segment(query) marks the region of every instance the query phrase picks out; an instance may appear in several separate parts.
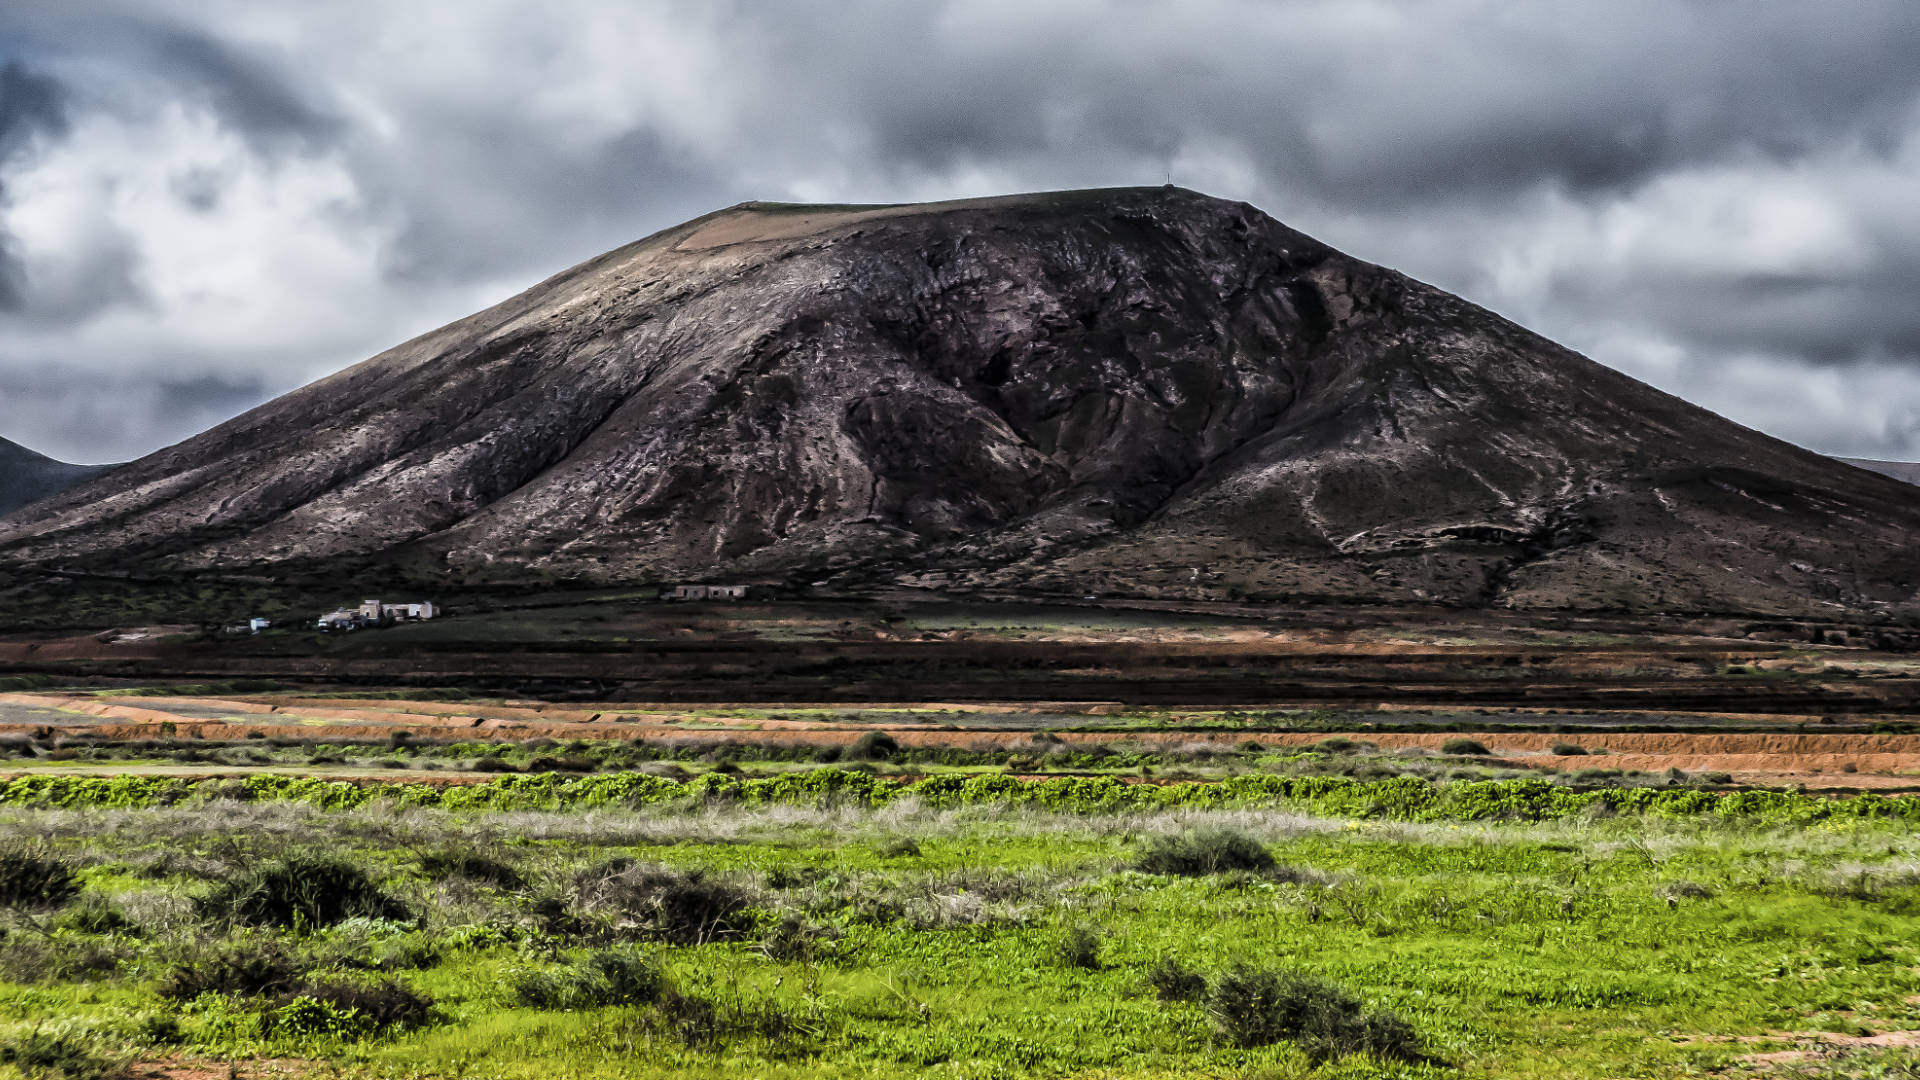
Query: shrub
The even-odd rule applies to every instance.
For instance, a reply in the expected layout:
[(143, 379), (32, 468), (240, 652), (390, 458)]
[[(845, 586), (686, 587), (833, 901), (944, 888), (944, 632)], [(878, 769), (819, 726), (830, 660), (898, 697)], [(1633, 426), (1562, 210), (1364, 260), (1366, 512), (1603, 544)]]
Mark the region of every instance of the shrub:
[(596, 764), (588, 758), (571, 756), (565, 757), (543, 755), (531, 759), (526, 768), (526, 772), (593, 772), (596, 768)]
[(0, 978), (22, 984), (84, 981), (111, 975), (117, 971), (123, 948), (90, 940), (59, 936), (25, 935), (15, 934), (0, 944)]
[(444, 849), (423, 854), (419, 860), (420, 869), (435, 882), (458, 878), (486, 883), (504, 889), (512, 890), (524, 887), (524, 879), (517, 869), (505, 862), (473, 851), (461, 849)]
[(89, 1042), (72, 1032), (38, 1026), (0, 1042), (0, 1065), (11, 1065), (27, 1076), (59, 1077), (63, 1080), (110, 1080), (128, 1075), (124, 1064), (100, 1054)]
[(1444, 754), (1456, 756), (1486, 756), (1490, 754), (1490, 750), (1481, 742), (1472, 738), (1460, 737), (1447, 739), (1442, 745), (1441, 750)]
[(158, 993), (162, 998), (186, 1001), (208, 992), (236, 996), (260, 996), (290, 993), (301, 983), (306, 973), (304, 966), (280, 947), (269, 945), (244, 945), (231, 948), (204, 959), (176, 966), (159, 984)]
[(466, 769), (473, 772), (496, 773), (509, 773), (518, 771), (514, 765), (500, 757), (492, 756), (481, 756), (469, 760), (465, 765)]
[(205, 912), (248, 925), (277, 926), (301, 930), (329, 926), (357, 916), (404, 921), (412, 916), (406, 906), (380, 889), (360, 868), (345, 860), (321, 857), (291, 856), (267, 864), (236, 879), (223, 883), (199, 903)]
[(1084, 970), (1099, 970), (1102, 965), (1100, 955), (1102, 939), (1098, 932), (1088, 927), (1081, 926), (1072, 928), (1056, 947), (1055, 956), (1063, 965)]
[(1560, 756), (1585, 756), (1588, 752), (1584, 746), (1578, 744), (1565, 742), (1555, 742), (1552, 747), (1552, 754)]
[(754, 923), (750, 895), (743, 889), (700, 870), (682, 871), (616, 860), (581, 876), (576, 890), (580, 904), (588, 909), (611, 908), (638, 921), (636, 926), (648, 935), (677, 944), (698, 944), (741, 935)]
[(880, 731), (870, 731), (864, 734), (847, 749), (845, 757), (851, 760), (873, 761), (878, 760), (889, 760), (898, 754), (900, 747), (896, 739), (888, 733)]
[(1351, 1053), (1370, 1053), (1384, 1061), (1419, 1062), (1425, 1060), (1412, 1027), (1390, 1010), (1367, 1011), (1359, 1000), (1342, 987), (1300, 973), (1236, 967), (1220, 975), (1206, 995), (1205, 1008), (1221, 1034), (1240, 1047), (1257, 1047), (1283, 1041), (1293, 1041), (1314, 1065)]
[(579, 967), (584, 977), (583, 984), (595, 1004), (646, 1004), (657, 999), (666, 986), (666, 978), (660, 966), (653, 959), (634, 954), (609, 950), (590, 954)]
[(515, 996), (521, 1005), (544, 1009), (570, 1009), (617, 1005), (641, 1005), (654, 1003), (668, 988), (667, 978), (658, 963), (650, 958), (624, 951), (602, 950), (590, 954), (577, 963), (557, 972), (536, 970), (523, 973), (514, 983)]
[(1198, 1001), (1206, 995), (1207, 985), (1204, 976), (1185, 967), (1177, 958), (1166, 957), (1147, 972), (1146, 981), (1148, 986), (1159, 1000), (1168, 1002), (1183, 1001)]
[(301, 994), (285, 999), (264, 1013), (259, 1022), (264, 1035), (297, 1038), (335, 1038), (349, 1041), (362, 1039), (373, 1033), (374, 1027), (369, 1021), (353, 1012), (305, 994)]
[(149, 1013), (140, 1018), (137, 1029), (137, 1037), (139, 1041), (151, 1045), (175, 1045), (185, 1041), (185, 1033), (179, 1019), (173, 1015)]
[(589, 927), (575, 909), (569, 897), (559, 893), (549, 892), (533, 898), (528, 907), (528, 913), (539, 927), (539, 932), (545, 935), (564, 938), (583, 935)]
[(1222, 829), (1204, 829), (1173, 835), (1160, 835), (1149, 840), (1135, 867), (1145, 873), (1198, 876), (1236, 870), (1265, 871), (1274, 868), (1275, 860), (1262, 844), (1243, 833)]
[(370, 984), (336, 982), (307, 984), (278, 1001), (262, 1018), (263, 1034), (302, 1037), (329, 1037), (352, 1040), (390, 1031), (406, 1031), (426, 1026), (434, 1020), (433, 1000), (392, 979)]
[(1314, 751), (1325, 754), (1337, 754), (1342, 755), (1357, 753), (1361, 748), (1361, 744), (1350, 738), (1339, 736), (1333, 736), (1319, 741), (1310, 747)]
[(761, 940), (759, 947), (762, 954), (775, 961), (813, 963), (831, 950), (843, 935), (835, 928), (819, 926), (792, 914), (780, 919)]
[(878, 846), (877, 853), (884, 857), (893, 858), (919, 857), (922, 853), (921, 849), (917, 842), (910, 837), (890, 837)]
[(805, 1027), (773, 998), (748, 999), (737, 995), (729, 995), (717, 1001), (668, 989), (641, 1018), (641, 1024), (655, 1032), (675, 1039), (690, 1048), (714, 1049), (726, 1038), (738, 1036), (756, 1036), (776, 1045), (774, 1052), (783, 1056), (796, 1050), (796, 1037), (806, 1033)]
[(570, 1009), (574, 988), (571, 969), (525, 969), (513, 975), (510, 985), (515, 1002), (523, 1007), (547, 1010)]
[(59, 927), (89, 934), (130, 934), (139, 930), (134, 923), (98, 894), (87, 894), (81, 902), (62, 914), (55, 924)]
[(20, 847), (0, 852), (0, 906), (29, 911), (48, 910), (66, 905), (79, 891), (79, 883), (71, 867), (62, 859), (39, 849)]
[(719, 1011), (713, 1003), (703, 998), (685, 995), (675, 990), (668, 990), (661, 995), (651, 1014), (653, 1025), (689, 1047), (711, 1047), (719, 1042), (726, 1028)]

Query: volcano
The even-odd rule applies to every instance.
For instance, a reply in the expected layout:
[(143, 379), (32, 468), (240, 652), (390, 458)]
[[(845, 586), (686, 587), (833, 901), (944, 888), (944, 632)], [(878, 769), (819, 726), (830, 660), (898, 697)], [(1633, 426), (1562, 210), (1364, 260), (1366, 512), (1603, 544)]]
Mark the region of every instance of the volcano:
[(572, 268), (501, 304), (413, 340), (0, 522), (0, 563), (177, 573), (369, 574), (447, 587), (507, 580), (630, 583), (725, 579), (830, 589), (892, 585), (969, 592), (1451, 604), (1516, 608), (1896, 613), (1918, 607), (1920, 507), (1906, 485), (1766, 437), (1606, 368), (1455, 296), (1339, 252), (1245, 205), (1174, 188), (1129, 188), (901, 206), (739, 205), (667, 230)]

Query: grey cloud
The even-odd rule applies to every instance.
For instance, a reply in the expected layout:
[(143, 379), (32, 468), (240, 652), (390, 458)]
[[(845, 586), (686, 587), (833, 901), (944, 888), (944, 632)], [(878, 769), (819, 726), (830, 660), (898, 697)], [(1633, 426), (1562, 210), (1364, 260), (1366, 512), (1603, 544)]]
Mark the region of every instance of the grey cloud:
[[(16, 238), (0, 228), (0, 314), (35, 322), (69, 323), (79, 321), (113, 303), (137, 299), (141, 293), (134, 279), (139, 257), (126, 235), (104, 225), (77, 239), (63, 259), (65, 272), (51, 279), (29, 280), (26, 263)], [(69, 132), (70, 93), (58, 79), (32, 70), (16, 59), (0, 66), (0, 210), (8, 205), (5, 171), (15, 162), (30, 157), (36, 142), (64, 138)]]
[(145, 10), (140, 3), (109, 0), (76, 5), (28, 3), (0, 14), (0, 41), (11, 38), (46, 65), (71, 68), (74, 96), (86, 96), (94, 106), (137, 112), (170, 102), (205, 107), (265, 153), (323, 147), (341, 134), (343, 126), (297, 58), (279, 54), (264, 46), (223, 39), (216, 22), (202, 26), (168, 13)]
[(288, 58), (261, 55), (218, 40), (210, 32), (160, 21), (129, 22), (126, 32), (136, 47), (147, 53), (152, 68), (202, 97), (217, 114), (252, 139), (271, 146), (286, 138), (310, 145), (323, 145), (340, 134), (341, 121), (309, 100), (285, 75)]
[[(66, 131), (65, 95), (59, 83), (50, 77), (34, 72), (18, 61), (10, 61), (0, 67), (0, 208), (5, 204), (4, 170), (10, 158), (22, 152), (36, 136), (58, 136)], [(0, 312), (16, 311), (22, 307), (26, 286), (25, 272), (12, 237), (0, 229)]]
[(218, 209), (221, 197), (227, 181), (217, 170), (206, 168), (193, 168), (169, 177), (169, 186), (176, 197), (184, 204), (200, 213), (209, 213)]
[[(1844, 20), (1823, 9), (1780, 6), (1759, 10), (1714, 4), (1621, 4), (1575, 10), (1542, 4), (1517, 17), (1511, 9), (1433, 5), (1431, 22), (1401, 15), (1384, 38), (1359, 30), (1333, 41), (1250, 18), (1257, 5), (1203, 5), (1189, 32), (1134, 47), (1121, 64), (1082, 20), (1053, 22), (980, 63), (977, 51), (929, 34), (890, 44), (911, 59), (919, 78), (893, 82), (871, 98), (881, 150), (910, 159), (939, 159), (928, 141), (1017, 155), (1032, 150), (1034, 105), (1066, 103), (1110, 145), (1140, 145), (1147, 133), (1205, 134), (1242, 140), (1273, 177), (1355, 205), (1406, 206), (1441, 198), (1504, 198), (1527, 187), (1550, 183), (1574, 192), (1617, 190), (1679, 165), (1758, 155), (1780, 161), (1852, 139), (1886, 145), (1904, 137), (1920, 87), (1920, 15), (1909, 4), (1854, 4)], [(1212, 37), (1213, 62), (1192, 59), (1203, 35)], [(1143, 36), (1163, 31), (1159, 21), (1140, 18)]]
[(37, 134), (59, 135), (65, 132), (67, 127), (64, 92), (59, 83), (51, 77), (36, 72), (15, 59), (0, 66), (0, 162), (11, 156)]
[(161, 379), (153, 382), (151, 391), (156, 410), (168, 414), (183, 412), (196, 413), (212, 418), (205, 426), (210, 426), (265, 400), (268, 395), (261, 381), (256, 379), (236, 380), (210, 376), (186, 379)]
[[(437, 163), (433, 170), (418, 170), (383, 157), (360, 159), (359, 174), (370, 179), (377, 213), (391, 214), (406, 223), (384, 256), (389, 278), (400, 284), (481, 280), (519, 270), (531, 280), (650, 232), (649, 220), (663, 225), (752, 197), (751, 192), (733, 185), (723, 171), (707, 166), (654, 130), (633, 129), (581, 150), (548, 146), (537, 128), (500, 117), (444, 117), (436, 121), (427, 150)], [(483, 184), (445, 182), (449, 175), (486, 178)]]
[(8, 372), (0, 368), (0, 398), (6, 405), (8, 439), (61, 460), (92, 465), (133, 459), (182, 437), (208, 428), (266, 400), (271, 394), (259, 380), (210, 377), (179, 378), (151, 372), (130, 372), (116, 376), (92, 375), (83, 380), (64, 376), (58, 367), (44, 366)]
[(30, 281), (23, 275), (17, 304), (9, 315), (27, 325), (59, 327), (77, 325), (111, 307), (123, 304), (141, 305), (150, 302), (140, 283), (141, 256), (134, 239), (122, 230), (104, 225), (87, 235), (76, 237), (56, 268), (37, 275)]

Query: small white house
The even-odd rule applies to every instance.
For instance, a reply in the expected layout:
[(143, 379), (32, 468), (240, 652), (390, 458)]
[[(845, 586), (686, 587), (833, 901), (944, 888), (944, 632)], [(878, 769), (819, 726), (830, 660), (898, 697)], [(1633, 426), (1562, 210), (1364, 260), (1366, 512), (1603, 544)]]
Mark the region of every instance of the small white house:
[(384, 617), (397, 621), (415, 621), (433, 619), (438, 613), (438, 609), (430, 602), (420, 602), (416, 603), (382, 604), (381, 609)]
[(670, 587), (662, 591), (662, 598), (675, 601), (716, 600), (738, 600), (746, 598), (749, 586), (743, 585), (689, 585), (683, 584)]
[(322, 616), (317, 620), (316, 627), (324, 631), (357, 629), (365, 627), (378, 627), (404, 621), (421, 621), (435, 618), (441, 611), (431, 602), (385, 603), (377, 599), (368, 599), (355, 608), (342, 608)]
[(437, 607), (430, 602), (387, 603), (377, 599), (370, 599), (362, 602), (357, 611), (369, 622), (413, 621), (432, 619), (439, 613)]

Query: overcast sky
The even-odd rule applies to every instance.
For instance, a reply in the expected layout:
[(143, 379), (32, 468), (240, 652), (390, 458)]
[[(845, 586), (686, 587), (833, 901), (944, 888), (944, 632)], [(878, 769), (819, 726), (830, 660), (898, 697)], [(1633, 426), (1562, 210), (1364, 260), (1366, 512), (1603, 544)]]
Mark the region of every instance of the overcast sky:
[(1920, 3), (1887, 2), (1256, 2), (1252, 0), (832, 0), (260, 2), (249, 0), (8, 0), (0, 10), (0, 435), (73, 461), (133, 458), (499, 299), (584, 258), (697, 214), (746, 199), (885, 202), (1165, 181), (1248, 202), (1336, 246), (1458, 292), (1627, 372), (1773, 434), (1828, 453), (1920, 459)]

